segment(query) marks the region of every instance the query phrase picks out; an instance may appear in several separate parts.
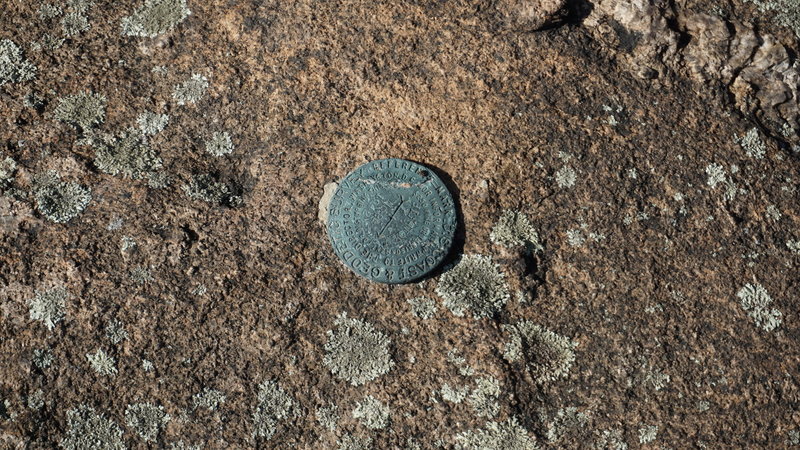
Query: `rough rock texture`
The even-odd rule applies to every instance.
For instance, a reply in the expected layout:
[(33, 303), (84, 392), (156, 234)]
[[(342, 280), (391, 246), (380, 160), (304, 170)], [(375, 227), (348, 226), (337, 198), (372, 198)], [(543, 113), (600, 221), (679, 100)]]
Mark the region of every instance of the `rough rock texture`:
[[(797, 35), (751, 2), (608, 0), (566, 2), (434, 1), (106, 1), (5, 2), (0, 20), (0, 42), (13, 41), (1, 61), (0, 133), (0, 448), (311, 448), (783, 448), (800, 443), (800, 355), (797, 296), (800, 261), (797, 124)], [(457, 238), (447, 264), (464, 255), (485, 255), (502, 275), (495, 284), (467, 283), (485, 264), (460, 273), (473, 296), (505, 292), (487, 315), (455, 315), (437, 293), (442, 270), (418, 283), (396, 286), (371, 283), (348, 271), (334, 255), (318, 215), (323, 188), (367, 160), (402, 157), (430, 166), (452, 190), (460, 214)], [(356, 385), (335, 375), (323, 359), (330, 353), (347, 366), (347, 329), (336, 324), (343, 316), (368, 325), (391, 368)], [(86, 205), (63, 221), (50, 221), (37, 204), (35, 181), (50, 172), (92, 194)], [(103, 97), (103, 118), (78, 126), (57, 116), (61, 99), (83, 92)], [(117, 172), (104, 169), (103, 137), (136, 134), (117, 162), (156, 161)], [(205, 145), (214, 134), (230, 133), (232, 151), (209, 154)], [(142, 133), (138, 119), (146, 112), (160, 121)], [(68, 195), (48, 196), (53, 208), (69, 208)], [(497, 224), (509, 209), (527, 222)], [(61, 27), (67, 16), (85, 18), (87, 26)], [(437, 302), (421, 313), (419, 297)], [(374, 398), (382, 407), (365, 408), (366, 398)]]

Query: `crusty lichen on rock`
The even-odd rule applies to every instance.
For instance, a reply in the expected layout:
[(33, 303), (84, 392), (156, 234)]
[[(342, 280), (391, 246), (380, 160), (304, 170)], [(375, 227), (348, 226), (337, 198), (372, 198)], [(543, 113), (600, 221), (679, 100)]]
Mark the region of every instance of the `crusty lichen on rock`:
[(71, 409), (67, 413), (68, 430), (66, 437), (59, 442), (65, 450), (89, 450), (93, 449), (114, 450), (122, 450), (127, 449), (122, 439), (123, 430), (113, 421), (105, 418), (103, 414), (97, 413), (94, 408), (84, 405)]
[(181, 84), (175, 86), (173, 92), (172, 97), (176, 100), (178, 105), (184, 105), (188, 103), (194, 104), (200, 100), (204, 96), (209, 85), (208, 80), (205, 76), (198, 74), (193, 74), (190, 79)]
[(21, 50), (13, 41), (6, 39), (0, 39), (0, 86), (10, 83), (17, 83), (33, 79), (36, 75), (36, 66), (24, 58)]
[(575, 360), (574, 349), (576, 345), (569, 338), (562, 336), (529, 321), (523, 321), (502, 327), (512, 335), (510, 341), (506, 343), (503, 356), (508, 361), (524, 360), (528, 370), (534, 380), (539, 383), (544, 383), (566, 375)]
[(236, 206), (242, 203), (242, 197), (235, 194), (234, 190), (227, 184), (221, 181), (217, 181), (211, 174), (199, 174), (193, 176), (189, 183), (182, 186), (183, 191), (192, 199), (201, 200), (214, 204), (229, 206)]
[(126, 408), (125, 413), (125, 421), (128, 427), (146, 442), (155, 440), (158, 434), (161, 430), (171, 419), (170, 415), (165, 412), (162, 406), (146, 402), (144, 403), (129, 404)]
[(59, 103), (54, 111), (54, 117), (58, 120), (78, 126), (83, 130), (87, 130), (102, 123), (105, 117), (105, 111), (107, 100), (104, 95), (92, 92), (81, 92), (79, 93), (59, 98)]
[(146, 143), (138, 130), (130, 129), (118, 137), (106, 136), (93, 140), (96, 151), (94, 161), (95, 166), (103, 172), (112, 175), (120, 175), (125, 178), (138, 179), (146, 176), (156, 171), (162, 167), (162, 160), (150, 146)]
[(91, 194), (89, 189), (75, 182), (63, 182), (55, 171), (47, 171), (35, 176), (32, 181), (32, 192), (38, 208), (42, 215), (53, 222), (64, 223), (74, 218), (84, 210), (91, 200)]
[(748, 283), (737, 292), (737, 296), (740, 300), (741, 306), (750, 316), (755, 322), (757, 326), (769, 332), (781, 325), (782, 321), (782, 313), (778, 310), (770, 307), (773, 300), (764, 287), (757, 283), (753, 284)]
[(252, 416), (254, 430), (252, 436), (263, 438), (268, 440), (274, 435), (277, 430), (277, 424), (291, 415), (296, 415), (296, 411), (298, 407), (297, 402), (288, 394), (273, 380), (265, 380), (259, 387), (259, 391), (257, 395), (257, 404)]
[(354, 418), (360, 420), (365, 427), (375, 430), (384, 428), (389, 425), (390, 411), (389, 407), (381, 402), (371, 395), (367, 395), (362, 401), (358, 403), (352, 413)]
[(206, 152), (214, 156), (218, 157), (233, 153), (234, 147), (230, 134), (227, 132), (214, 132), (210, 140), (206, 141), (205, 146)]
[(389, 350), (390, 339), (367, 322), (357, 319), (349, 318), (343, 313), (335, 321), (336, 329), (327, 331), (328, 339), (324, 347), (326, 353), (323, 358), (323, 362), (329, 369), (335, 377), (349, 382), (355, 386), (363, 384), (389, 372), (394, 365)]
[(66, 314), (66, 302), (68, 295), (66, 288), (60, 286), (42, 291), (37, 290), (35, 296), (29, 300), (29, 314), (31, 319), (42, 321), (49, 331), (54, 328), (55, 324), (63, 320)]
[(97, 349), (94, 353), (88, 353), (86, 356), (93, 370), (99, 374), (109, 376), (115, 375), (117, 373), (117, 369), (115, 366), (116, 362), (114, 358), (101, 349)]
[(503, 422), (488, 422), (484, 428), (472, 430), (460, 433), (455, 436), (457, 444), (456, 448), (463, 450), (534, 450), (538, 448), (535, 440), (529, 432), (523, 426), (519, 424), (516, 418), (512, 416)]
[(167, 32), (173, 29), (188, 17), (191, 13), (187, 5), (186, 0), (145, 0), (144, 5), (137, 9), (129, 16), (122, 19), (122, 34), (127, 36), (150, 37), (154, 37)]
[(510, 209), (504, 210), (491, 232), (489, 237), (492, 242), (499, 245), (510, 248), (525, 246), (530, 246), (532, 250), (541, 250), (542, 248), (539, 240), (539, 236), (530, 221), (527, 215), (519, 211)]
[(504, 306), (510, 297), (509, 291), (503, 274), (489, 256), (481, 255), (463, 255), (457, 263), (440, 276), (435, 291), (444, 300), (444, 304), (456, 316), (463, 317), (465, 312), (469, 311), (474, 318), (487, 318), (492, 316)]

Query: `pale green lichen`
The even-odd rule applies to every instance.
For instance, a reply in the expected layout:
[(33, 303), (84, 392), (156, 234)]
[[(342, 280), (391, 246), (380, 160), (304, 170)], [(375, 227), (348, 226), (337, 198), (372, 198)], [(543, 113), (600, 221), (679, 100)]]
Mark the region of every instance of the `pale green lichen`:
[(484, 428), (462, 432), (455, 436), (457, 444), (456, 448), (463, 450), (535, 450), (538, 448), (535, 440), (529, 432), (521, 425), (517, 421), (516, 417), (509, 417), (505, 422), (487, 422)]
[(165, 128), (169, 121), (169, 116), (166, 114), (159, 114), (149, 111), (145, 111), (137, 116), (137, 123), (142, 135), (145, 136), (154, 135), (160, 132)]
[(136, 266), (131, 270), (130, 275), (131, 280), (141, 285), (149, 283), (155, 280), (154, 279), (148, 268), (141, 266)]
[(187, 6), (186, 0), (145, 0), (144, 5), (136, 10), (129, 16), (122, 19), (122, 34), (127, 36), (150, 37), (155, 37), (159, 35), (170, 31), (187, 18), (192, 13)]
[(131, 129), (123, 133), (119, 137), (107, 136), (94, 140), (93, 144), (96, 149), (94, 164), (99, 170), (110, 175), (120, 175), (124, 178), (138, 179), (149, 175), (162, 167), (162, 161), (151, 147), (143, 140), (143, 136), (136, 130)]
[(0, 159), (0, 192), (9, 186), (12, 182), (14, 178), (14, 174), (17, 166), (15, 161), (9, 157), (4, 158)]
[(471, 393), (467, 399), (467, 401), (472, 407), (477, 416), (490, 419), (495, 417), (499, 413), (500, 407), (498, 400), (499, 395), (501, 394), (500, 383), (496, 378), (489, 376), (476, 378), (476, 387)]
[(38, 208), (42, 215), (53, 222), (60, 223), (68, 222), (82, 212), (91, 200), (91, 194), (89, 189), (75, 182), (63, 182), (55, 171), (47, 171), (35, 176), (32, 181), (32, 192)]
[(772, 299), (764, 288), (759, 284), (750, 284), (748, 283), (737, 292), (737, 296), (740, 300), (741, 306), (750, 316), (755, 322), (757, 326), (768, 332), (780, 326), (782, 322), (782, 313), (778, 310), (770, 307)]
[(203, 446), (199, 445), (188, 444), (181, 440), (174, 443), (171, 443), (169, 449), (172, 450), (201, 450)]
[(453, 364), (457, 367), (459, 373), (463, 376), (472, 376), (474, 373), (474, 369), (468, 365), (466, 359), (462, 356), (457, 348), (452, 348), (447, 351), (446, 357), (447, 361)]
[(41, 20), (48, 20), (56, 17), (62, 14), (62, 9), (60, 6), (53, 4), (49, 4), (43, 3), (38, 10), (38, 14)]
[(212, 411), (217, 409), (226, 400), (226, 396), (221, 391), (206, 387), (200, 392), (194, 395), (192, 399), (192, 404), (194, 409), (205, 408)]
[(349, 318), (343, 312), (334, 322), (337, 328), (327, 332), (328, 339), (324, 346), (325, 354), (323, 358), (323, 362), (335, 377), (349, 382), (355, 386), (364, 384), (390, 371), (394, 364), (389, 351), (390, 340), (386, 335), (377, 330), (370, 324), (362, 320)]
[(59, 99), (59, 103), (54, 111), (54, 117), (58, 120), (78, 126), (83, 130), (87, 130), (94, 126), (100, 125), (104, 120), (107, 100), (105, 96), (101, 94), (90, 92), (82, 92), (80, 93), (66, 96)]
[(70, 295), (64, 287), (55, 287), (50, 289), (42, 291), (37, 290), (34, 297), (29, 300), (29, 315), (32, 320), (40, 320), (50, 330), (54, 329), (55, 324), (63, 320), (66, 314), (66, 301)]
[(165, 412), (162, 406), (146, 402), (127, 405), (125, 412), (125, 421), (127, 426), (146, 442), (154, 441), (160, 432), (171, 419), (170, 415)]
[(788, 240), (786, 243), (787, 248), (794, 253), (799, 254), (800, 254), (800, 239), (796, 240)]
[(118, 344), (127, 338), (128, 334), (124, 327), (123, 323), (116, 319), (113, 319), (108, 321), (105, 327), (105, 332), (106, 336), (110, 341), (114, 345)]
[(41, 349), (34, 349), (32, 357), (32, 362), (35, 366), (41, 370), (48, 368), (52, 363), (54, 359), (52, 351), (50, 348), (43, 348)]
[(581, 412), (575, 407), (569, 407), (565, 408), (560, 408), (550, 419), (543, 410), (540, 414), (540, 418), (544, 425), (545, 431), (545, 436), (549, 442), (554, 442), (559, 441), (565, 436), (581, 428), (585, 427), (588, 421), (588, 417), (585, 413)]
[(358, 419), (367, 428), (375, 430), (384, 428), (389, 425), (390, 411), (389, 407), (370, 395), (367, 395), (362, 401), (358, 403), (352, 412), (353, 418)]
[(417, 317), (424, 320), (434, 317), (437, 309), (435, 300), (425, 297), (417, 297), (406, 300), (411, 307), (412, 313)]
[(640, 444), (644, 444), (652, 442), (656, 439), (659, 427), (656, 425), (647, 425), (639, 428), (638, 432), (639, 440)]
[(116, 362), (114, 358), (101, 349), (99, 349), (92, 353), (85, 354), (93, 370), (99, 374), (107, 376), (112, 376), (117, 373), (117, 369), (115, 366)]
[(716, 163), (711, 163), (706, 166), (705, 171), (707, 175), (707, 185), (713, 188), (717, 186), (717, 185), (726, 181), (726, 174), (724, 168), (720, 165)]
[(372, 437), (367, 436), (344, 435), (338, 442), (338, 450), (372, 450)]
[(61, 23), (64, 34), (67, 37), (73, 37), (89, 29), (90, 27), (87, 16), (82, 12), (77, 11), (68, 13), (62, 18)]
[(506, 325), (502, 327), (510, 333), (511, 340), (506, 343), (503, 356), (508, 361), (524, 360), (527, 368), (533, 379), (540, 383), (548, 382), (564, 376), (568, 373), (575, 359), (574, 349), (576, 345), (569, 338), (557, 334), (545, 328), (528, 321), (521, 321), (514, 325)]
[(510, 297), (509, 291), (503, 274), (489, 256), (478, 255), (463, 255), (457, 263), (440, 276), (435, 292), (444, 300), (444, 304), (456, 316), (463, 317), (465, 312), (469, 311), (475, 319), (492, 317), (504, 306)]
[(234, 147), (230, 134), (227, 132), (214, 132), (210, 140), (205, 143), (206, 152), (214, 156), (218, 157), (233, 153)]
[(574, 169), (568, 166), (564, 166), (556, 172), (555, 176), (555, 180), (559, 187), (566, 189), (574, 186), (577, 179), (576, 173)]
[(172, 96), (176, 100), (178, 105), (184, 105), (188, 103), (197, 103), (204, 95), (209, 85), (208, 80), (205, 76), (198, 74), (193, 74), (190, 79), (181, 84), (174, 87)]
[(594, 448), (598, 450), (627, 450), (628, 446), (624, 440), (622, 431), (617, 429), (612, 429), (608, 430), (602, 430), (594, 444)]
[(462, 402), (467, 396), (470, 392), (469, 388), (465, 387), (457, 388), (459, 387), (451, 387), (449, 384), (445, 383), (440, 390), (442, 398), (446, 401), (457, 404)]
[(257, 395), (257, 405), (253, 413), (252, 417), (254, 429), (253, 436), (263, 438), (268, 440), (275, 434), (279, 422), (290, 417), (290, 415), (296, 415), (296, 411), (299, 406), (293, 398), (288, 394), (274, 381), (270, 380), (266, 380), (259, 387), (259, 391)]
[(126, 447), (122, 439), (123, 431), (116, 423), (109, 419), (105, 418), (103, 414), (99, 414), (91, 407), (83, 405), (67, 411), (68, 433), (59, 444), (66, 450), (94, 450), (98, 449), (109, 450), (124, 450)]
[(17, 83), (27, 81), (33, 79), (36, 75), (37, 67), (24, 58), (21, 50), (13, 41), (6, 39), (0, 39), (0, 87), (8, 83)]
[(234, 190), (227, 184), (216, 180), (211, 174), (200, 174), (192, 177), (189, 183), (181, 187), (188, 197), (197, 200), (202, 200), (209, 203), (230, 206), (236, 206), (242, 203), (241, 196), (235, 194)]
[(735, 141), (744, 149), (746, 154), (750, 157), (757, 159), (763, 158), (766, 153), (766, 146), (761, 138), (757, 128), (754, 127), (748, 131), (745, 135), (740, 138), (736, 138)]
[(30, 394), (27, 399), (27, 407), (30, 409), (35, 411), (40, 409), (45, 405), (44, 397), (44, 393), (42, 389), (38, 389)]
[(748, 0), (755, 4), (762, 13), (774, 12), (774, 20), (777, 25), (785, 27), (793, 31), (796, 35), (800, 37), (800, 0)]
[(519, 211), (508, 209), (503, 212), (489, 235), (491, 241), (496, 244), (510, 248), (526, 246), (533, 250), (538, 251), (542, 249), (538, 234), (531, 223), (527, 215)]
[(318, 408), (315, 412), (315, 416), (319, 424), (326, 429), (330, 431), (335, 431), (337, 427), (338, 422), (340, 418), (338, 411), (338, 408), (335, 404), (330, 406)]

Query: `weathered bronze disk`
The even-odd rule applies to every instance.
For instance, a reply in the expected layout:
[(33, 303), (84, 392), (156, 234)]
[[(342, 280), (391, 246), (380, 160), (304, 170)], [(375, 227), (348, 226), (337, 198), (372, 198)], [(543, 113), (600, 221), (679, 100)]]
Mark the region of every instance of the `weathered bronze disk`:
[(363, 164), (342, 180), (332, 198), (328, 210), (327, 231), (335, 253), (354, 272), (373, 281), (396, 284), (410, 282), (423, 276), (439, 265), (447, 254), (452, 243), (456, 226), (456, 212), (452, 196), (444, 184), (432, 171), (421, 165), (403, 159), (382, 159)]

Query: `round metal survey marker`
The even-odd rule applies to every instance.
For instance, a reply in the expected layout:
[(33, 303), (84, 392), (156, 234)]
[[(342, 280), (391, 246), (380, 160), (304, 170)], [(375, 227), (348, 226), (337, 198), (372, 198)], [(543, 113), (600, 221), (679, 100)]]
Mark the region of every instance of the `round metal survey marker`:
[(446, 186), (430, 169), (416, 163), (400, 159), (383, 159), (365, 163), (342, 179), (329, 204), (327, 226), (327, 231), (335, 253), (355, 273), (373, 281), (393, 284), (410, 282), (423, 276), (439, 265), (447, 254), (452, 243), (457, 223), (454, 201)]

